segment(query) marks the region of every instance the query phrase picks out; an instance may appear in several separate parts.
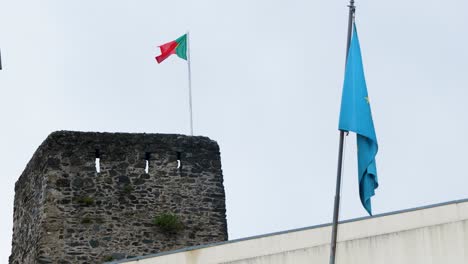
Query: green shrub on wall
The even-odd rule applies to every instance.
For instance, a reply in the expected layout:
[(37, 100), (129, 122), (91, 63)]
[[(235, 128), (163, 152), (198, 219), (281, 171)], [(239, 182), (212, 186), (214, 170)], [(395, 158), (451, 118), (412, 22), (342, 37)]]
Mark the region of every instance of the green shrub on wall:
[(103, 259), (104, 262), (109, 262), (114, 260), (113, 256), (109, 255), (110, 256), (104, 256)]
[(77, 199), (77, 201), (78, 203), (83, 205), (88, 206), (92, 205), (94, 202), (94, 198), (90, 197), (86, 197), (88, 196), (85, 197), (81, 197)]
[(83, 217), (81, 221), (82, 224), (91, 224), (92, 223), (92, 219), (89, 217)]
[(154, 222), (153, 220), (154, 225), (155, 225), (160, 228), (163, 232), (168, 233), (177, 233), (177, 232), (182, 230), (184, 227), (178, 216), (174, 214), (168, 213), (164, 213), (155, 217)]
[(129, 184), (126, 184), (123, 189), (123, 192), (127, 194), (129, 194), (133, 192), (134, 190), (133, 186)]

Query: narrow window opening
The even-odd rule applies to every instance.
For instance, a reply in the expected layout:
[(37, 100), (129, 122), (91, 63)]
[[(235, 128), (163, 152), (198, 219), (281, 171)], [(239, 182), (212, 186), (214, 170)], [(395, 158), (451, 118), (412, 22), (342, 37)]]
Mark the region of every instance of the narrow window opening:
[(95, 164), (96, 172), (99, 173), (100, 173), (100, 151), (97, 149), (96, 148), (95, 155)]
[(152, 153), (146, 152), (145, 155), (145, 163), (146, 161), (145, 169), (145, 173), (147, 173), (148, 175), (149, 171), (149, 162), (151, 154)]
[(177, 169), (181, 169), (182, 167), (181, 156), (181, 152), (177, 152)]

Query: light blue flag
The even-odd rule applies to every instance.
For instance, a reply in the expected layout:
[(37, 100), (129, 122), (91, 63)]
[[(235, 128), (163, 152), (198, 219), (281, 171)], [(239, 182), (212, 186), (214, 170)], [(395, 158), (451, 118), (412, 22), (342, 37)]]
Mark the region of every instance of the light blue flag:
[(367, 91), (358, 36), (355, 24), (353, 26), (353, 33), (347, 60), (345, 76), (342, 97), (339, 125), (339, 129), (343, 131), (350, 131), (355, 132), (357, 136), (358, 174), (360, 199), (362, 204), (369, 214), (372, 215), (371, 202), (371, 197), (375, 194), (374, 190), (378, 187), (377, 174), (375, 159), (378, 149), (377, 141), (371, 113), (370, 102)]

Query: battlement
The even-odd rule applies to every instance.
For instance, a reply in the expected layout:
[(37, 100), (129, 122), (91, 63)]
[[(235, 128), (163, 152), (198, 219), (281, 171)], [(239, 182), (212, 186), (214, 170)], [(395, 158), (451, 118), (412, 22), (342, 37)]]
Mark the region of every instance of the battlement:
[[(103, 133), (59, 131), (51, 134), (38, 149), (15, 185), (13, 245), (9, 263), (93, 263), (160, 252), (185, 247), (227, 240), (227, 231), (224, 190), (219, 148), (216, 142), (204, 137), (161, 134)], [(176, 232), (167, 233), (154, 223), (155, 217), (164, 213), (176, 215), (184, 227)]]

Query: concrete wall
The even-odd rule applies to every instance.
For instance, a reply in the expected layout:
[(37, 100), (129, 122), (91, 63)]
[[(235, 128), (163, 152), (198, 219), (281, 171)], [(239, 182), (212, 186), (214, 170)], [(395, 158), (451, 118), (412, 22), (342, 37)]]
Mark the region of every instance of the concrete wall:
[[(178, 135), (68, 132), (61, 131), (51, 134), (38, 149), (17, 182), (15, 188), (13, 240), (12, 251), (9, 262), (17, 264), (38, 263), (99, 263), (110, 260), (142, 255), (227, 240), (227, 229), (225, 209), (225, 197), (219, 149), (217, 143), (205, 137), (193, 137)], [(177, 215), (184, 228), (176, 232), (167, 232), (153, 222), (155, 217), (165, 213)], [(100, 172), (96, 171), (96, 157), (100, 157)], [(145, 173), (146, 159), (149, 164), (149, 172)]]
[[(343, 264), (468, 264), (468, 201), (461, 201), (442, 205), (350, 221), (341, 224), (339, 229), (338, 242), (337, 263)], [(329, 225), (315, 227), (308, 228), (252, 238), (178, 251), (119, 263), (134, 264), (201, 264), (220, 263), (243, 264), (294, 264), (329, 263), (329, 248), (331, 229)]]

